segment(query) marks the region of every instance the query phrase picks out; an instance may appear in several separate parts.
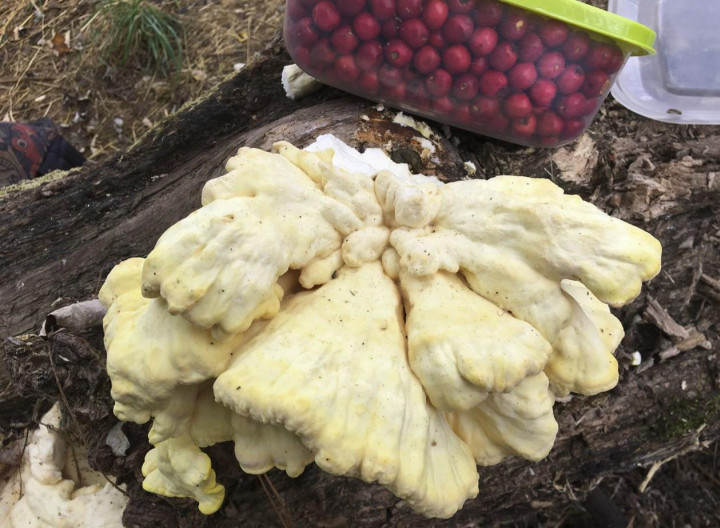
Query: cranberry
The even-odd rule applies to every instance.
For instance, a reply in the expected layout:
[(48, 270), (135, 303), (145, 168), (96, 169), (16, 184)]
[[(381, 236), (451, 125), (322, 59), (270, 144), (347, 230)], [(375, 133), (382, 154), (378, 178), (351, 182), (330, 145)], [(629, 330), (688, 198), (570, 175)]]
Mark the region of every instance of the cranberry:
[(409, 64), (413, 57), (413, 53), (411, 48), (406, 43), (398, 39), (389, 41), (385, 46), (385, 58), (387, 62), (396, 67), (402, 68)]
[(323, 31), (329, 32), (336, 28), (341, 23), (341, 16), (334, 3), (328, 0), (324, 0), (315, 5), (312, 11), (312, 19), (316, 26)]
[(394, 39), (398, 37), (399, 22), (395, 18), (389, 19), (383, 22), (381, 26), (381, 33), (385, 40), (390, 40)]
[(455, 106), (449, 97), (443, 96), (444, 97), (439, 97), (432, 100), (432, 107), (433, 111), (440, 115), (451, 115), (453, 111)]
[(288, 15), (292, 21), (297, 21), (303, 18), (308, 16), (309, 12), (307, 8), (298, 2), (288, 2), (286, 9)]
[(299, 0), (301, 5), (306, 8), (311, 10), (320, 0)]
[(360, 75), (360, 70), (355, 61), (354, 56), (350, 55), (344, 55), (336, 59), (334, 66), (335, 72), (340, 80), (347, 82), (355, 81)]
[(338, 28), (331, 34), (331, 43), (337, 52), (342, 55), (346, 55), (352, 52), (357, 47), (359, 42), (357, 37), (350, 26), (346, 25)]
[(558, 136), (543, 136), (545, 137), (540, 137), (540, 143), (542, 146), (549, 147), (554, 147), (558, 146), (559, 142), (560, 141)]
[(531, 114), (526, 116), (518, 118), (513, 120), (511, 126), (512, 131), (516, 136), (523, 137), (529, 137), (535, 133), (537, 121), (534, 115)]
[(565, 60), (563, 56), (560, 52), (548, 52), (539, 60), (537, 65), (540, 76), (549, 79), (554, 79), (560, 75), (565, 68)]
[(508, 80), (504, 73), (494, 70), (490, 70), (482, 75), (479, 80), (479, 89), (482, 94), (488, 97), (493, 97), (501, 93), (508, 86)]
[(585, 79), (585, 75), (582, 67), (576, 64), (571, 64), (565, 69), (557, 79), (556, 83), (558, 90), (561, 94), (569, 94), (578, 91), (582, 86)]
[(545, 47), (541, 39), (537, 33), (531, 32), (533, 33), (527, 33), (520, 42), (518, 46), (518, 56), (521, 61), (526, 62), (534, 62), (542, 56), (545, 51)]
[(607, 71), (613, 61), (616, 47), (610, 44), (601, 42), (593, 41), (590, 50), (585, 58), (586, 64), (589, 69), (601, 69)]
[(504, 41), (499, 43), (490, 55), (489, 60), (492, 67), (499, 71), (503, 72), (508, 70), (514, 66), (517, 61), (517, 53), (514, 44), (508, 41)]
[(310, 54), (310, 50), (306, 47), (302, 46), (298, 46), (293, 49), (292, 55), (295, 61), (303, 70), (307, 70), (309, 73), (314, 69), (312, 63)]
[(423, 8), (422, 18), (427, 28), (432, 31), (440, 29), (445, 23), (448, 17), (448, 6), (444, 0), (429, 0), (424, 9)]
[(472, 74), (478, 77), (484, 73), (489, 69), (489, 62), (487, 57), (475, 57), (471, 62), (469, 70)]
[(380, 33), (380, 25), (376, 18), (371, 13), (364, 12), (356, 16), (353, 22), (353, 29), (356, 35), (362, 40), (371, 40), (376, 38)]
[(602, 102), (602, 98), (598, 97), (599, 98), (588, 98), (586, 102), (585, 109), (582, 116), (591, 116), (595, 114), (599, 107)]
[(511, 88), (517, 91), (522, 92), (531, 87), (536, 81), (538, 77), (538, 74), (534, 64), (525, 62), (526, 63), (519, 63), (511, 68), (507, 75)]
[(405, 83), (403, 81), (395, 87), (384, 89), (384, 96), (390, 100), (395, 101), (404, 101), (406, 98), (407, 88)]
[(420, 17), (422, 12), (422, 8), (423, 0), (397, 0), (397, 15), (402, 19), (416, 18)]
[(512, 119), (526, 116), (532, 113), (532, 104), (528, 96), (523, 93), (516, 93), (509, 96), (505, 101), (503, 108), (505, 115)]
[(537, 134), (544, 137), (553, 136), (558, 136), (563, 131), (564, 121), (556, 114), (552, 112), (544, 112), (539, 118), (537, 124)]
[(446, 71), (442, 69), (437, 69), (427, 78), (426, 85), (428, 92), (435, 97), (441, 97), (446, 95), (450, 92), (452, 85), (452, 76)]
[(488, 121), (494, 117), (499, 113), (500, 107), (498, 99), (489, 97), (479, 96), (471, 102), (470, 109), (471, 113), (474, 118), (479, 121)]
[(586, 74), (584, 83), (582, 87), (582, 92), (586, 97), (591, 98), (600, 96), (604, 94), (610, 85), (610, 78), (603, 70), (592, 70)]
[(451, 12), (460, 13), (466, 14), (471, 12), (474, 8), (474, 0), (448, 0), (449, 8)]
[(305, 17), (297, 22), (292, 28), (291, 32), (292, 34), (292, 38), (296, 39), (299, 43), (305, 46), (310, 46), (316, 42), (319, 38), (319, 34), (315, 29), (311, 18)]
[(550, 80), (541, 78), (537, 80), (535, 84), (530, 88), (529, 95), (534, 104), (542, 107), (550, 105), (554, 99), (557, 93), (557, 88), (554, 82)]
[(543, 21), (538, 30), (539, 35), (545, 45), (551, 48), (559, 46), (565, 42), (568, 37), (569, 32), (568, 27), (565, 23), (558, 20), (548, 19)]
[(471, 35), (466, 45), (473, 55), (480, 56), (484, 56), (490, 54), (494, 49), (498, 41), (498, 37), (497, 33), (494, 29), (486, 27), (482, 27), (475, 30)]
[(418, 72), (422, 74), (426, 74), (430, 73), (439, 67), (441, 60), (439, 52), (433, 47), (428, 45), (423, 47), (416, 52), (413, 59), (413, 64)]
[(566, 120), (572, 118), (582, 116), (585, 110), (586, 102), (586, 98), (580, 93), (577, 92), (561, 97), (555, 105), (558, 115)]
[(458, 76), (455, 80), (452, 87), (452, 95), (457, 99), (463, 101), (468, 101), (474, 98), (477, 94), (479, 88), (477, 79), (474, 75), (467, 73)]
[(463, 123), (469, 123), (472, 119), (469, 103), (465, 102), (456, 105), (454, 110), (452, 116), (456, 121)]
[(401, 22), (398, 33), (400, 38), (412, 48), (416, 49), (422, 47), (427, 43), (429, 36), (428, 30), (424, 23), (418, 17), (413, 19), (408, 19)]
[(373, 71), (364, 73), (360, 78), (358, 82), (363, 91), (363, 92), (372, 94), (376, 92), (379, 88), (379, 82), (377, 73)]
[(580, 61), (588, 53), (590, 46), (590, 40), (587, 34), (582, 32), (573, 32), (563, 44), (562, 51), (568, 61), (575, 62)]
[(496, 0), (480, 0), (475, 7), (474, 19), (479, 26), (492, 27), (496, 26), (501, 20), (503, 12), (503, 6)]
[(356, 63), (361, 70), (366, 71), (374, 70), (384, 61), (384, 54), (382, 45), (378, 41), (374, 40), (361, 44), (356, 53)]
[(529, 21), (526, 15), (522, 11), (516, 10), (509, 10), (506, 14), (499, 27), (499, 33), (505, 38), (513, 41), (522, 39), (527, 32), (529, 27)]
[(617, 47), (613, 46), (611, 55), (607, 62), (605, 70), (608, 74), (613, 74), (619, 71), (622, 67), (625, 61), (625, 57), (621, 50)]
[(469, 39), (474, 29), (474, 25), (471, 18), (466, 15), (453, 15), (448, 18), (442, 29), (443, 36), (446, 42), (450, 44), (455, 44), (462, 43)]
[(585, 122), (580, 119), (570, 119), (565, 121), (564, 127), (561, 136), (564, 139), (572, 139), (580, 135), (584, 131), (585, 127)]
[(366, 4), (366, 0), (344, 0), (336, 2), (339, 12), (347, 17), (353, 17), (357, 15), (362, 12)]
[(381, 86), (386, 89), (394, 88), (403, 82), (402, 74), (401, 70), (390, 65), (390, 64), (385, 63), (378, 69), (378, 79)]
[(489, 130), (496, 133), (500, 133), (505, 132), (510, 124), (510, 120), (501, 113), (497, 113), (495, 116), (490, 119), (487, 126)]
[(425, 108), (429, 107), (430, 101), (430, 95), (426, 89), (424, 81), (420, 77), (407, 82), (407, 100), (418, 108)]
[(321, 68), (328, 66), (334, 62), (336, 54), (331, 45), (329, 39), (326, 38), (318, 41), (311, 47), (310, 52), (311, 59), (314, 64)]
[(395, 16), (395, 0), (370, 0), (370, 10), (377, 20), (383, 21)]
[(459, 44), (452, 46), (445, 49), (442, 54), (442, 63), (446, 71), (452, 74), (457, 74), (462, 73), (468, 70), (470, 65), (471, 59), (470, 53), (465, 46)]
[(430, 33), (428, 41), (429, 44), (439, 50), (445, 48), (447, 44), (443, 36), (441, 31), (435, 31)]

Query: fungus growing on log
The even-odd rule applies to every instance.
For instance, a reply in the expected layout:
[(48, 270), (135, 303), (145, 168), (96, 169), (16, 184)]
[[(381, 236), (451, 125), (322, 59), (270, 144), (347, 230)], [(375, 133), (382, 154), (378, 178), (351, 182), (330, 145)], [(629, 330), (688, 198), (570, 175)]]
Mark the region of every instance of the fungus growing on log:
[(99, 295), (108, 311), (103, 324), (116, 416), (141, 424), (153, 419), (149, 439), (154, 446), (143, 467), (145, 489), (163, 495), (195, 498), (202, 513), (211, 514), (221, 506), (224, 492), (202, 447), (233, 440), (239, 465), (248, 473), (263, 473), (275, 467), (297, 477), (311, 461), (329, 473), (380, 483), (424, 516), (448, 518), (479, 492), (477, 466), (494, 464), (511, 455), (539, 461), (551, 450), (558, 427), (553, 415), (554, 397), (572, 392), (589, 395), (612, 389), (619, 379), (614, 354), (624, 329), (608, 308), (629, 303), (660, 268), (660, 243), (644, 231), (611, 217), (546, 180), (512, 176), (444, 184), (435, 178), (414, 174), (375, 149), (359, 154), (329, 135), (302, 151), (285, 142), (274, 145), (274, 154), (244, 147), (227, 164), (228, 173), (205, 184), (201, 208), (168, 229), (146, 259), (130, 259), (113, 268)]

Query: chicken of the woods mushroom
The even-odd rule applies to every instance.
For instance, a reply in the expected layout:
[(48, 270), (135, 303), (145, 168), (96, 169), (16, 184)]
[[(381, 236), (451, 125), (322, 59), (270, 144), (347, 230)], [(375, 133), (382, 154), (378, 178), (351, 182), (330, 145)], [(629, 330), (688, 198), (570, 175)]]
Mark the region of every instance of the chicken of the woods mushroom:
[(144, 489), (161, 495), (195, 498), (202, 513), (211, 514), (221, 506), (225, 493), (202, 449), (218, 442), (233, 441), (239, 466), (255, 475), (277, 467), (296, 477), (313, 461), (326, 472), (379, 483), (424, 516), (448, 518), (479, 492), (477, 465), (492, 465), (511, 455), (537, 461), (549, 453), (558, 429), (552, 412), (556, 396), (573, 392), (589, 396), (615, 387), (619, 372), (613, 353), (623, 336), (622, 324), (609, 311), (636, 298), (643, 282), (659, 273), (661, 249), (659, 242), (642, 230), (611, 217), (546, 180), (509, 176), (444, 184), (435, 178), (414, 174), (374, 148), (360, 154), (332, 136), (322, 136), (304, 151), (284, 142), (275, 144), (272, 153), (244, 147), (227, 162), (227, 174), (205, 183), (201, 208), (168, 229), (147, 257), (129, 259), (113, 268), (99, 294), (108, 311), (104, 321), (107, 362), (117, 417), (139, 423), (154, 420), (148, 438), (154, 446), (143, 463)]

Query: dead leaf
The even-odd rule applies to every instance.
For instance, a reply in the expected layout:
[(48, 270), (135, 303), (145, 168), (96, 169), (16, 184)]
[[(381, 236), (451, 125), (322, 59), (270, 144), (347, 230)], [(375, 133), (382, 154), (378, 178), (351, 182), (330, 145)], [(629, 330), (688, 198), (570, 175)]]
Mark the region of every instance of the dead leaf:
[(73, 50), (69, 46), (69, 32), (66, 32), (64, 35), (59, 33), (55, 33), (51, 41), (53, 52), (56, 56), (61, 57), (68, 53), (69, 53)]

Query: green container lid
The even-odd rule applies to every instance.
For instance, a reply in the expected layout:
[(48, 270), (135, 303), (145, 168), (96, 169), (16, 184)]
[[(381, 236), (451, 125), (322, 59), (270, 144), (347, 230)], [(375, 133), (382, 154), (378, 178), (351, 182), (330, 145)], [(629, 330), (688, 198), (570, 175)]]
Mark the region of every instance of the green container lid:
[(501, 1), (547, 17), (553, 18), (598, 34), (611, 38), (627, 52), (628, 51), (633, 55), (652, 55), (656, 53), (653, 47), (656, 38), (656, 34), (651, 28), (615, 14), (575, 0), (501, 0)]

